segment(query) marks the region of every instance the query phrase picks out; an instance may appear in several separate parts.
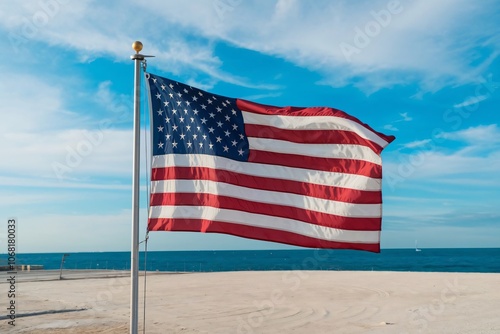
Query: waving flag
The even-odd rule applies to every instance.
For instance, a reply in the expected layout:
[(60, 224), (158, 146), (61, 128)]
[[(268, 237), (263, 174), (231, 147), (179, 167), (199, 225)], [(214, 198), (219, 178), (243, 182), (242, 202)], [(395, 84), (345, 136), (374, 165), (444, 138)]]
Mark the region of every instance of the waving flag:
[(150, 206), (148, 226), (149, 231), (184, 231), (224, 233), (242, 237), (316, 248), (346, 248), (378, 252), (380, 248), (381, 214), (382, 206), (381, 189), (382, 167), (380, 152), (395, 138), (377, 132), (355, 118), (335, 109), (322, 107), (306, 108), (268, 106), (214, 94), (146, 72), (151, 107), (153, 156)]

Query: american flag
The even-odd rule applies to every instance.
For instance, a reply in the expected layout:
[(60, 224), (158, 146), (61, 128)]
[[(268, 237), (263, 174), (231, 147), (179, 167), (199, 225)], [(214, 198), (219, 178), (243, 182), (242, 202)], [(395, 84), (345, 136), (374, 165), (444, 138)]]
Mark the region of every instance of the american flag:
[(381, 185), (382, 171), (381, 150), (395, 138), (377, 132), (353, 117), (339, 110), (323, 107), (304, 108), (268, 106), (211, 93), (146, 72), (146, 78), (150, 99), (153, 153), (151, 191), (148, 226), (149, 231), (180, 231), (224, 233), (249, 238), (315, 248), (345, 248), (379, 252), (382, 208)]

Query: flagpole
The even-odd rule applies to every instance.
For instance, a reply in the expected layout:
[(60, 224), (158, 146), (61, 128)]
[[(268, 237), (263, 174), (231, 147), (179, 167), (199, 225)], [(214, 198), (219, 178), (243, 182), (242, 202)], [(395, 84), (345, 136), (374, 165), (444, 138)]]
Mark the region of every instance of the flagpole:
[(138, 261), (139, 233), (139, 189), (140, 167), (140, 79), (141, 63), (144, 59), (144, 55), (139, 54), (143, 47), (141, 41), (136, 41), (132, 44), (132, 48), (137, 52), (130, 57), (134, 62), (134, 105), (133, 156), (133, 167), (132, 190), (132, 223), (131, 258), (131, 286), (130, 309), (130, 334), (138, 334)]

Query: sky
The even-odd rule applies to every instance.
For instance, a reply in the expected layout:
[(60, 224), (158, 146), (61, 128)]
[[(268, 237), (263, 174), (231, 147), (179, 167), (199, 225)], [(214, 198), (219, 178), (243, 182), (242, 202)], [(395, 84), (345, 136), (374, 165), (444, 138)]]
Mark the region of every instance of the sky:
[[(142, 53), (156, 56), (148, 59), (148, 71), (219, 94), (277, 106), (328, 106), (343, 110), (396, 140), (383, 151), (383, 215), (381, 248), (413, 248), (418, 239), (418, 248), (465, 247), (500, 247), (500, 58), (499, 1), (405, 1), (207, 0), (201, 1), (141, 0), (107, 1), (28, 0), (0, 2), (0, 138), (0, 242), (0, 252), (5, 253), (8, 217), (16, 217), (18, 252), (130, 251), (131, 220), (133, 79), (132, 42), (139, 39), (145, 45)], [(148, 247), (152, 250), (283, 249), (289, 246), (215, 234), (151, 232)], [(145, 160), (143, 154), (141, 190), (141, 241), (144, 237), (147, 216)]]

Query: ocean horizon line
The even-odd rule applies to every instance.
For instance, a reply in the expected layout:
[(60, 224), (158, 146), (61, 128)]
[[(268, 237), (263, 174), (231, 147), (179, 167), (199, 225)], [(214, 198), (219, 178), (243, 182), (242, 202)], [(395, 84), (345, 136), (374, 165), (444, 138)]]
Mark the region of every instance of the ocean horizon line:
[[(339, 251), (373, 254), (379, 254), (377, 253), (369, 252), (361, 250), (345, 249), (333, 249), (311, 248), (290, 248), (288, 249), (216, 249), (186, 250), (148, 250), (147, 253), (168, 252), (240, 252), (256, 252), (279, 251)], [(130, 253), (130, 250), (116, 250), (94, 251), (75, 251), (68, 250), (64, 251), (34, 252), (18, 252), (17, 255), (42, 254), (58, 254), (69, 253), (73, 254), (94, 253)], [(500, 247), (419, 247), (420, 250), (472, 250), (476, 249), (480, 250), (495, 249), (500, 249)], [(415, 247), (410, 247), (406, 248), (381, 248), (381, 251), (408, 250), (415, 250)], [(0, 256), (8, 254), (5, 252), (0, 252)], [(140, 250), (139, 253), (145, 253), (145, 250)]]

